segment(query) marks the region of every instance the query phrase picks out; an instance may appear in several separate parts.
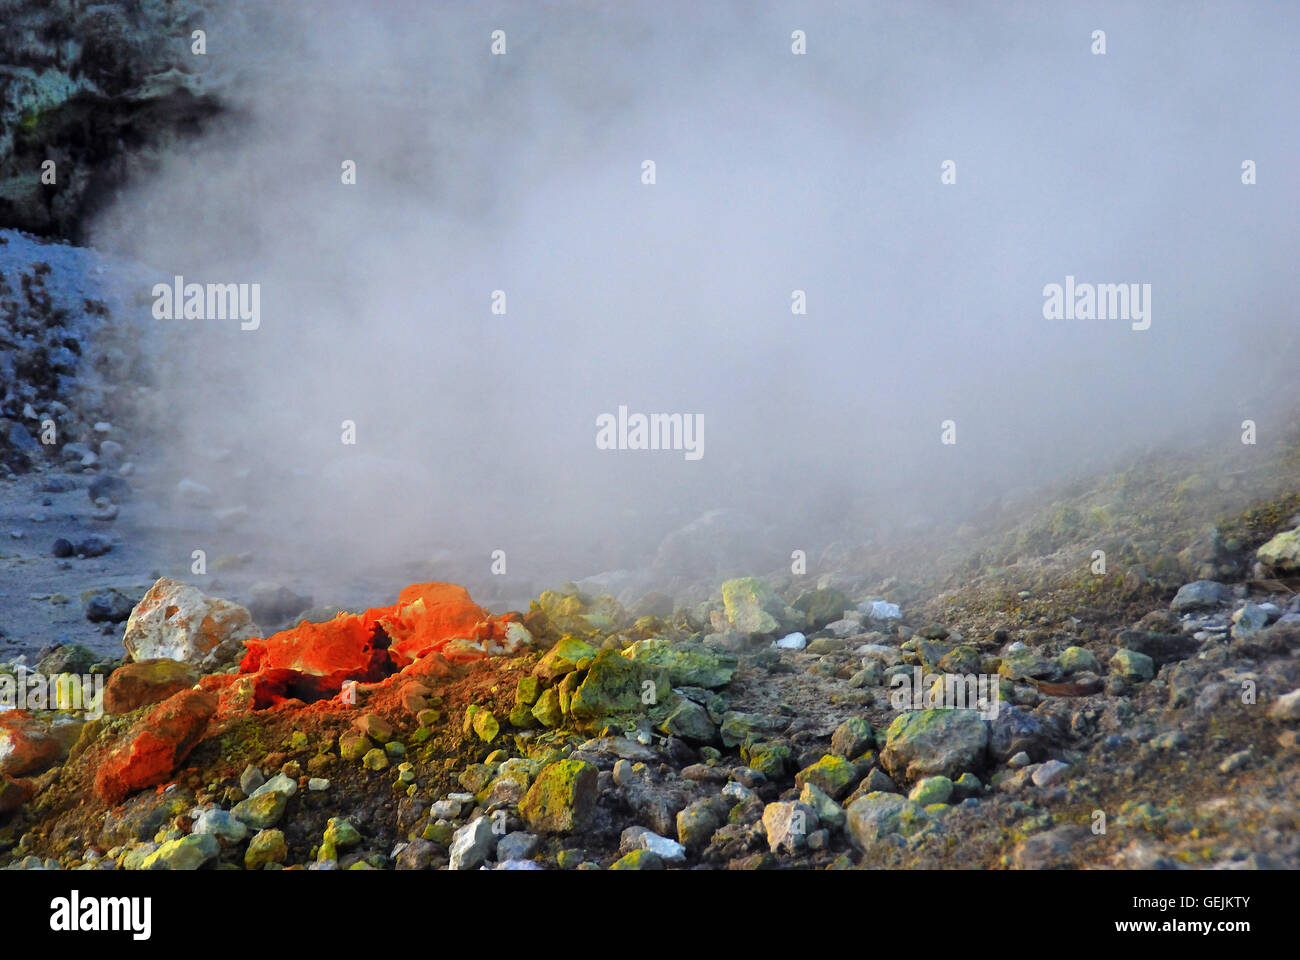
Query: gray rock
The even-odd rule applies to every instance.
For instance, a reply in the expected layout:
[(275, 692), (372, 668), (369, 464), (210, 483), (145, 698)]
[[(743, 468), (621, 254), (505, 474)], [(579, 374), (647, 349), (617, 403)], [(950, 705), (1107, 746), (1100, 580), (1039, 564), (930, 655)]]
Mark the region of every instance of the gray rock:
[(924, 827), (928, 821), (928, 816), (920, 805), (898, 794), (892, 793), (870, 793), (852, 802), (846, 810), (847, 829), (854, 845), (861, 850), (868, 850), (873, 845), (894, 834), (909, 835)]
[(265, 784), (266, 780), (261, 770), (249, 763), (242, 773), (240, 779), (240, 789), (246, 796), (250, 795), (256, 790)]
[[(888, 728), (885, 744), (880, 756), (882, 764), (893, 779), (912, 781), (928, 776), (942, 775), (952, 778), (982, 765), (990, 737), (989, 726), (974, 710), (935, 710), (908, 711), (898, 716)], [(1000, 710), (1000, 716), (1008, 711)]]
[(1214, 609), (1231, 598), (1231, 590), (1225, 585), (1213, 580), (1198, 580), (1181, 587), (1171, 602), (1171, 609), (1176, 613), (1184, 613), (1193, 611)]
[(84, 609), (86, 620), (97, 623), (121, 623), (128, 619), (135, 605), (135, 600), (115, 588), (112, 588), (88, 594), (84, 599)]
[(537, 835), (521, 831), (514, 831), (500, 838), (497, 844), (497, 854), (496, 859), (500, 862), (516, 860), (525, 860), (531, 857), (538, 845), (539, 839)]
[(1087, 839), (1090, 835), (1086, 828), (1078, 825), (1064, 825), (1032, 836), (1021, 842), (1013, 853), (1013, 862), (1017, 868), (1030, 870), (1059, 869), (1068, 866), (1068, 857), (1076, 845)]
[(1269, 613), (1260, 605), (1253, 603), (1247, 603), (1232, 616), (1231, 636), (1236, 639), (1252, 636), (1266, 626), (1269, 620)]
[(996, 717), (989, 721), (989, 738), (988, 751), (991, 758), (997, 763), (1006, 763), (1018, 752), (1024, 751), (1032, 758), (1042, 758), (1051, 743), (1050, 734), (1036, 717), (1018, 706), (1002, 704)]
[(273, 792), (282, 794), (286, 797), (291, 797), (297, 792), (298, 786), (297, 781), (285, 774), (281, 773), (276, 775), (255, 789), (249, 796), (256, 797)]
[(870, 723), (865, 717), (853, 717), (843, 722), (834, 732), (831, 739), (831, 753), (853, 760), (875, 745), (875, 735)]
[(397, 855), (395, 861), (395, 870), (424, 870), (431, 869), (437, 848), (435, 844), (427, 840), (417, 838), (406, 845)]
[(483, 863), (493, 849), (495, 839), (489, 819), (483, 816), (479, 816), (455, 832), (451, 843), (449, 870), (474, 870)]
[(1130, 682), (1146, 681), (1152, 679), (1155, 672), (1154, 661), (1147, 655), (1133, 650), (1121, 649), (1111, 658), (1110, 669), (1112, 673)]
[(237, 844), (248, 836), (248, 827), (228, 811), (217, 808), (209, 808), (203, 812), (193, 825), (192, 833), (215, 835), (219, 840), (229, 844)]

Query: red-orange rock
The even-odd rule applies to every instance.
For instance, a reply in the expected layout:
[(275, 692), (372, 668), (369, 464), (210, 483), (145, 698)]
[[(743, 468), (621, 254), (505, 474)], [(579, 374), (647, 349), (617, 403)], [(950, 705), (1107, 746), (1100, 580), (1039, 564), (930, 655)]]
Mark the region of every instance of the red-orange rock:
[[(220, 692), (220, 714), (314, 702), (339, 697), (348, 682), (376, 684), (399, 672), (410, 680), (451, 676), (453, 664), (516, 650), (520, 644), (531, 640), (518, 613), (495, 618), (473, 601), (463, 586), (429, 581), (404, 588), (393, 606), (369, 609), (360, 614), (342, 613), (324, 623), (304, 622), (266, 638), (245, 641), (247, 651), (233, 684)], [(407, 696), (408, 710), (418, 707), (415, 696)]]
[(342, 613), (326, 623), (305, 622), (263, 640), (251, 640), (246, 643), (248, 652), (240, 666), (240, 675), (254, 674), (254, 707), (263, 708), (292, 699), (313, 701), (338, 695), (346, 681), (375, 682), (392, 672), (391, 660), (382, 643), (385, 639), (368, 614), (364, 615)]
[(346, 682), (374, 683), (451, 644), (449, 659), (462, 660), (485, 656), (485, 642), (476, 638), (493, 636), (493, 622), (485, 610), (473, 602), (465, 588), (451, 584), (433, 582), (408, 586), (401, 591), (397, 604), (356, 614), (342, 613), (326, 623), (305, 622), (267, 638), (246, 641), (247, 653), (240, 666), (240, 676), (253, 676), (252, 705), (259, 709), (295, 700), (309, 702), (338, 696)]
[(16, 810), (29, 800), (35, 793), (34, 784), (29, 780), (12, 778), (4, 775), (0, 780), (0, 814), (5, 814)]
[(217, 697), (211, 693), (188, 689), (175, 694), (152, 710), (132, 728), (128, 741), (102, 763), (96, 775), (95, 790), (100, 799), (114, 805), (134, 791), (165, 782), (202, 737), (217, 706)]
[(159, 702), (184, 689), (194, 686), (199, 678), (196, 672), (183, 662), (165, 658), (156, 658), (123, 665), (111, 674), (104, 695), (104, 710), (111, 714), (127, 713), (146, 705)]
[(432, 651), (438, 650), (454, 639), (471, 637), (477, 625), (489, 617), (488, 612), (474, 603), (465, 588), (452, 584), (432, 582), (408, 586), (400, 593), (398, 602), (392, 612), (378, 618), (378, 623), (390, 639), (390, 654), (399, 668)]
[(46, 732), (45, 728), (23, 710), (0, 712), (0, 775), (19, 776), (40, 771), (58, 760), (63, 753), (58, 740)]

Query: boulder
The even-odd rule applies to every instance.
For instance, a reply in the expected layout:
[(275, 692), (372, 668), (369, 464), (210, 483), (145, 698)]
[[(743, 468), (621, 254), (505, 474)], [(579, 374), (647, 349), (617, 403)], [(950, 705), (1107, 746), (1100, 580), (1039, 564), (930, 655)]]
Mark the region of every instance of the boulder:
[(1277, 575), (1286, 576), (1300, 574), (1300, 527), (1280, 533), (1259, 548), (1256, 555), (1258, 562)]
[(1017, 706), (1004, 704), (989, 724), (988, 754), (994, 762), (1004, 763), (1017, 753), (1024, 751), (1034, 760), (1042, 760), (1051, 742), (1050, 733), (1034, 715)]
[(110, 675), (104, 694), (104, 711), (111, 714), (123, 714), (147, 705), (163, 701), (178, 692), (195, 685), (199, 679), (198, 673), (187, 664), (177, 660), (158, 658), (137, 661), (123, 665)]
[(888, 729), (884, 748), (881, 753), (881, 763), (894, 780), (914, 781), (923, 777), (941, 775), (954, 778), (967, 771), (976, 769), (982, 765), (989, 738), (989, 725), (975, 711), (962, 709), (936, 709), (905, 712), (895, 719)]
[(851, 803), (846, 810), (847, 828), (853, 843), (860, 850), (868, 850), (874, 844), (893, 834), (908, 836), (916, 832), (928, 823), (928, 816), (924, 808), (914, 801), (893, 793), (876, 792), (867, 794)]
[(566, 636), (559, 641), (545, 654), (534, 668), (534, 675), (544, 681), (549, 682), (575, 670), (580, 661), (593, 659), (598, 652), (597, 648), (577, 638)]
[(847, 596), (840, 590), (833, 588), (824, 588), (806, 592), (796, 599), (793, 606), (807, 614), (810, 627), (815, 630), (842, 618), (846, 610), (850, 609), (851, 604)]
[(23, 711), (7, 711), (0, 714), (0, 775), (17, 777), (40, 772), (60, 759), (63, 751), (58, 740), (48, 732), (44, 726)]
[(258, 634), (248, 609), (226, 600), (209, 597), (193, 586), (164, 577), (156, 581), (130, 614), (123, 638), (123, 645), (132, 660), (167, 659), (182, 661), (208, 673), (239, 655), (245, 642)]
[[(586, 676), (572, 693), (569, 710), (576, 721), (590, 721), (616, 717), (621, 715), (646, 713), (648, 707), (667, 703), (671, 693), (665, 671), (627, 659), (615, 650), (604, 649), (599, 652), (592, 662)], [(647, 702), (646, 697), (649, 692), (648, 684), (653, 684), (653, 702)]]
[(116, 804), (134, 791), (165, 782), (202, 737), (217, 706), (217, 698), (212, 694), (190, 689), (179, 692), (157, 706), (131, 729), (126, 742), (105, 759), (95, 775), (96, 795), (105, 803)]
[(1151, 680), (1154, 676), (1155, 670), (1153, 659), (1145, 654), (1129, 649), (1119, 649), (1109, 662), (1111, 673), (1131, 682), (1135, 682)]
[(798, 854), (806, 849), (808, 835), (819, 827), (818, 815), (814, 808), (802, 802), (774, 802), (766, 805), (763, 812), (762, 819), (770, 851), (775, 854), (779, 853)]
[(250, 870), (264, 869), (266, 865), (282, 863), (288, 857), (288, 848), (284, 833), (274, 829), (265, 829), (259, 831), (249, 842), (244, 855), (245, 869)]
[(769, 634), (775, 632), (780, 626), (770, 610), (779, 605), (774, 593), (764, 581), (751, 577), (730, 580), (723, 583), (721, 590), (727, 620), (732, 628), (746, 633)]
[(1171, 610), (1176, 613), (1181, 613), (1214, 609), (1231, 597), (1231, 590), (1222, 583), (1210, 580), (1198, 580), (1181, 587), (1171, 602)]
[(839, 755), (828, 754), (797, 773), (795, 779), (795, 786), (802, 790), (806, 784), (813, 784), (834, 800), (838, 800), (846, 795), (859, 778), (858, 770), (853, 763)]
[(140, 868), (144, 870), (196, 870), (217, 858), (220, 853), (220, 843), (215, 835), (207, 833), (195, 833), (185, 837), (165, 842), (155, 851), (145, 858)]
[(647, 664), (665, 670), (672, 686), (693, 686), (711, 689), (727, 686), (737, 668), (738, 660), (735, 654), (690, 641), (672, 642), (662, 638), (650, 638), (635, 642), (623, 651), (623, 656), (635, 662)]
[(564, 833), (580, 830), (587, 824), (595, 808), (597, 789), (597, 768), (589, 762), (569, 759), (555, 762), (543, 769), (519, 805), (519, 813), (532, 830), (542, 833)]
[(115, 588), (85, 591), (82, 596), (85, 618), (92, 623), (120, 623), (129, 619), (133, 611), (135, 603), (127, 594)]
[(495, 838), (489, 818), (480, 816), (463, 826), (454, 833), (450, 848), (450, 869), (455, 871), (475, 869), (483, 863), (494, 848)]
[(87, 674), (100, 657), (88, 648), (80, 644), (72, 643), (58, 645), (42, 656), (37, 665), (37, 672), (47, 675), (66, 673)]

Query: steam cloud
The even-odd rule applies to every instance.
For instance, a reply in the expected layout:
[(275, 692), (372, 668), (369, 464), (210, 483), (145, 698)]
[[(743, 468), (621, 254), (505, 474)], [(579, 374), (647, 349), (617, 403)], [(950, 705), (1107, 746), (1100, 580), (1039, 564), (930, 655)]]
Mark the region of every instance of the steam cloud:
[[(256, 332), (212, 321), (168, 321), (157, 348), (174, 443), (164, 453), (178, 473), (213, 478), (215, 451), (229, 450), (218, 494), (247, 504), (258, 532), (286, 546), (283, 561), (344, 583), (366, 566), (445, 553), (464, 575), (486, 572), (490, 550), (506, 550), (513, 573), (541, 583), (647, 561), (664, 535), (711, 508), (726, 507), (757, 517), (765, 549), (779, 557), (859, 528), (897, 525), (919, 514), (946, 521), (998, 493), (1084, 469), (1139, 445), (1236, 440), (1242, 418), (1272, 427), (1295, 356), (1296, 124), (1295, 8), (1090, 7), (821, 4), (242, 4), (210, 20), (203, 69), (233, 107), (224, 119), (122, 197), (94, 228), (93, 240), (188, 281), (260, 283), (263, 321)], [(703, 414), (706, 454), (598, 451), (595, 418), (624, 404), (634, 411)], [(1072, 275), (1082, 282), (1151, 284), (1151, 329), (1115, 320), (1044, 320), (1042, 288)], [(956, 421), (958, 444), (940, 445), (940, 421)], [(1107, 55), (1089, 53), (1092, 30), (1107, 31)], [(791, 55), (792, 30), (807, 32), (808, 55)], [(1259, 185), (1240, 183), (1244, 159), (1258, 163)], [(807, 291), (808, 316), (791, 315), (794, 289)], [(507, 55), (488, 54), (494, 29), (506, 31)], [(341, 421), (357, 423), (357, 445), (340, 444)], [(357, 185), (340, 184), (342, 161), (357, 162)], [(496, 289), (507, 292), (506, 316), (488, 310)], [(943, 161), (956, 162), (957, 184), (940, 184)], [(655, 186), (639, 181), (645, 159), (658, 166)]]

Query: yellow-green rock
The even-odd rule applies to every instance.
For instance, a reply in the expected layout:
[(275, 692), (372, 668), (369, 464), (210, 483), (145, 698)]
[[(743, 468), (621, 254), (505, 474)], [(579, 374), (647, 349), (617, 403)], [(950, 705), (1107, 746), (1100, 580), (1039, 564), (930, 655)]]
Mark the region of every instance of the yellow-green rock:
[(638, 849), (630, 852), (620, 858), (611, 865), (610, 870), (661, 870), (665, 869), (664, 863), (661, 857), (649, 850), (643, 849)]
[(545, 727), (550, 728), (558, 726), (562, 720), (562, 713), (560, 709), (558, 691), (554, 688), (550, 688), (542, 692), (531, 712), (534, 718)]
[(481, 708), (473, 713), (473, 729), (480, 739), (489, 743), (498, 735), (500, 728), (499, 723), (491, 711)]
[(849, 789), (858, 780), (858, 771), (853, 763), (842, 757), (829, 754), (796, 774), (795, 783), (800, 790), (807, 783), (812, 783), (834, 800), (838, 800), (848, 793)]
[(597, 768), (588, 762), (569, 759), (550, 764), (542, 771), (519, 805), (519, 813), (531, 829), (541, 832), (563, 833), (582, 829), (588, 822), (595, 808), (597, 788)]
[(267, 864), (281, 864), (288, 855), (288, 848), (283, 831), (275, 829), (260, 830), (249, 842), (244, 858), (245, 868), (249, 870), (263, 869)]

